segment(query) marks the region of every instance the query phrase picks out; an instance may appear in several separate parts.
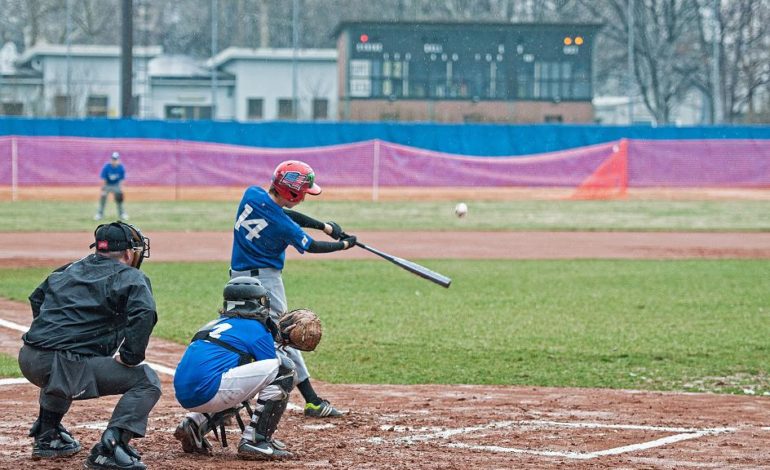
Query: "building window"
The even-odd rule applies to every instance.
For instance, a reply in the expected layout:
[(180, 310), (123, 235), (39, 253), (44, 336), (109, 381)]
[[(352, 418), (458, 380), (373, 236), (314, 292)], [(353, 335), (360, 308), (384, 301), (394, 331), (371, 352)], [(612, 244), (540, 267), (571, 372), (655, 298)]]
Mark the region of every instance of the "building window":
[(212, 114), (212, 110), (211, 106), (195, 106), (173, 105), (165, 105), (165, 115), (166, 119), (193, 120), (211, 119)]
[(54, 98), (54, 116), (61, 117), (69, 116), (71, 107), (71, 97), (67, 95), (55, 95)]
[(295, 117), (294, 100), (285, 98), (279, 98), (278, 101), (278, 119), (294, 119)]
[(19, 102), (3, 102), (0, 108), (0, 114), (7, 116), (19, 116), (23, 115), (23, 103)]
[(137, 116), (141, 115), (140, 110), (141, 103), (141, 99), (140, 95), (133, 95), (132, 98), (132, 105), (131, 103), (132, 109), (132, 116)]
[(263, 119), (263, 98), (247, 98), (247, 119), (252, 120), (259, 120)]
[(573, 77), (574, 85), (574, 98), (589, 100), (591, 99), (591, 81), (589, 72), (587, 67), (579, 63), (575, 68)]
[(533, 68), (531, 64), (522, 64), (519, 68), (516, 75), (516, 97), (519, 99), (532, 99), (534, 95)]
[(312, 103), (313, 109), (313, 120), (320, 119), (328, 119), (328, 100), (324, 98), (314, 98)]
[(372, 61), (370, 60), (359, 59), (350, 61), (350, 71), (349, 92), (351, 97), (370, 97), (372, 94)]
[(93, 117), (106, 117), (108, 114), (108, 96), (99, 96), (93, 95), (87, 97), (87, 104), (86, 115)]
[(534, 67), (534, 80), (532, 97), (538, 99), (590, 99), (591, 87), (586, 67), (574, 67), (572, 62), (535, 62)]
[(546, 115), (544, 119), (545, 123), (559, 123), (563, 122), (563, 116), (561, 115)]

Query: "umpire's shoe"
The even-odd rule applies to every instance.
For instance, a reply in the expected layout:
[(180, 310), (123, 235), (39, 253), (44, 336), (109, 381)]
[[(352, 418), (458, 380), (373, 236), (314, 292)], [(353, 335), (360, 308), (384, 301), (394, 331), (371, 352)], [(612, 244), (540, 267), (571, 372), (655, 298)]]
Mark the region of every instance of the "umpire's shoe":
[(146, 470), (146, 466), (140, 461), (140, 457), (136, 450), (125, 441), (121, 441), (120, 436), (120, 432), (115, 428), (108, 428), (102, 436), (101, 441), (93, 447), (89, 456), (84, 464), (85, 468), (92, 469), (127, 470)]
[(292, 453), (286, 450), (282, 442), (278, 441), (275, 442), (264, 439), (261, 435), (256, 435), (256, 441), (241, 438), (238, 448), (237, 457), (248, 460), (275, 460), (290, 459), (294, 457)]
[(185, 417), (177, 427), (174, 433), (174, 437), (179, 440), (185, 453), (194, 453), (206, 455), (211, 455), (212, 446), (202, 434), (200, 429), (193, 419)]
[(330, 404), (328, 400), (322, 399), (319, 404), (306, 403), (304, 410), (304, 415), (310, 417), (316, 417), (320, 418), (331, 417), (339, 417), (343, 415), (343, 413), (336, 409)]
[(36, 436), (33, 444), (32, 457), (33, 460), (53, 458), (68, 457), (78, 453), (81, 449), (81, 444), (60, 424), (57, 428), (51, 429)]

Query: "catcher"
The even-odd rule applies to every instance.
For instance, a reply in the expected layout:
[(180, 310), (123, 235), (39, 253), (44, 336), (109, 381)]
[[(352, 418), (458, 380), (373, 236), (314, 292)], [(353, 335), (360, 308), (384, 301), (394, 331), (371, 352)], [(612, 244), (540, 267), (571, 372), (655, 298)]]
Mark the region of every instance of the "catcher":
[[(189, 412), (176, 429), (174, 435), (181, 443), (184, 452), (210, 455), (212, 447), (206, 437), (207, 432), (221, 430), (222, 445), (227, 446), (223, 424), (234, 415), (243, 431), (238, 447), (238, 457), (250, 460), (273, 460), (293, 457), (284, 444), (272, 437), (285, 410), (296, 378), (293, 362), (287, 357), (283, 348), (291, 347), (305, 351), (313, 351), (320, 341), (322, 332), (320, 321), (312, 311), (304, 309), (288, 312), (277, 323), (271, 319), (268, 292), (255, 277), (242, 276), (231, 279), (225, 286), (223, 293), (224, 302), (219, 318), (207, 324), (196, 333), (178, 365), (174, 380), (176, 398)], [(239, 414), (241, 407), (251, 414), (251, 422), (244, 427)], [(248, 401), (257, 396), (253, 414)]]

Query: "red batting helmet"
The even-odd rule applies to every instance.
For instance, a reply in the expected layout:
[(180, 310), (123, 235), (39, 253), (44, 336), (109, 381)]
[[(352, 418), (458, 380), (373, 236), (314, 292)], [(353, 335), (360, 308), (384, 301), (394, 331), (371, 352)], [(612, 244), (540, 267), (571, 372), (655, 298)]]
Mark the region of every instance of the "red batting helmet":
[(304, 162), (292, 160), (288, 160), (279, 164), (274, 171), (272, 179), (272, 187), (278, 195), (293, 203), (297, 203), (302, 201), (306, 194), (317, 195), (321, 193), (321, 188), (314, 182), (315, 176), (312, 168)]

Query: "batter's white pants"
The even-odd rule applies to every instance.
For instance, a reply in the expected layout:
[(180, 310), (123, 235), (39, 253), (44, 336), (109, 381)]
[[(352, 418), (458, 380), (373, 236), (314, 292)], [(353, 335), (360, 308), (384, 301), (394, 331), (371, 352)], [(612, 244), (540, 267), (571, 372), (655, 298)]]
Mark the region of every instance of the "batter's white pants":
[[(282, 271), (277, 269), (269, 268), (260, 268), (257, 278), (269, 293), (270, 303), (273, 319), (277, 321), (279, 317), (288, 311), (285, 290), (281, 275)], [(277, 350), (278, 355), (284, 354), (293, 361), (295, 365), (296, 377), (295, 385), (308, 379), (310, 375), (301, 352), (293, 348), (282, 348)], [(241, 276), (251, 276), (251, 273), (247, 271), (238, 271), (230, 270), (230, 279)]]

